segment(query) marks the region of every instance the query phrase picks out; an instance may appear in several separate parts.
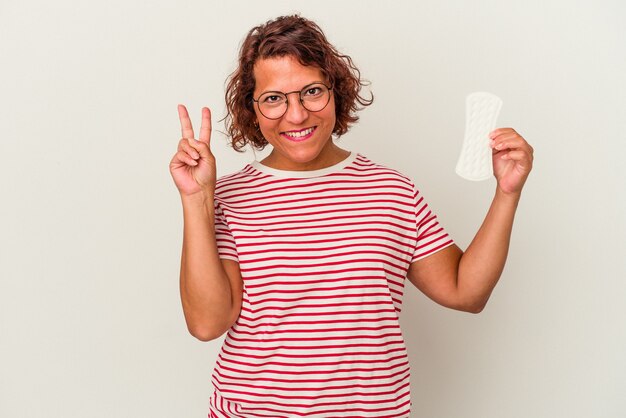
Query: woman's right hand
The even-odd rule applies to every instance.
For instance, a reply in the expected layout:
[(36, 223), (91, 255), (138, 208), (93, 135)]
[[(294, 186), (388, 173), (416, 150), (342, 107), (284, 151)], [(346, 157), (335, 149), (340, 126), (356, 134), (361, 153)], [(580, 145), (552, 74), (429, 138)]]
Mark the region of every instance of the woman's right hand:
[(211, 195), (215, 192), (216, 172), (215, 158), (210, 150), (211, 124), (211, 114), (208, 108), (202, 108), (202, 118), (199, 141), (195, 139), (191, 121), (185, 105), (178, 105), (178, 110), (182, 133), (182, 138), (179, 142), (177, 151), (170, 163), (169, 168), (175, 184), (182, 196), (191, 196), (202, 192)]

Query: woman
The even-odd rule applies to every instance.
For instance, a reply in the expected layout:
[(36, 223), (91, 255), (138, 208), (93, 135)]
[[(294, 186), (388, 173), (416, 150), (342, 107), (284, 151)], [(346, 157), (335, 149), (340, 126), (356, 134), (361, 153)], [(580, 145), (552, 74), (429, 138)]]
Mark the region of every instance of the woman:
[(202, 341), (213, 340), (228, 331), (212, 377), (215, 390), (210, 403), (210, 417), (373, 416), (408, 417), (411, 406), (407, 352), (398, 323), (405, 277), (435, 302), (454, 309), (477, 313), (483, 309), (504, 267), (515, 211), (525, 181), (532, 167), (532, 147), (511, 128), (497, 129), (491, 133), (496, 191), (490, 210), (470, 246), (463, 253), (442, 228), (411, 180), (394, 170), (375, 164), (365, 156), (342, 149), (332, 141), (357, 121), (356, 110), (372, 102), (359, 94), (362, 83), (350, 58), (338, 53), (315, 23), (298, 16), (281, 17), (250, 30), (242, 46), (237, 70), (231, 75), (226, 95), (228, 109), (227, 126), (234, 148), (273, 146), (270, 155), (216, 181), (215, 161), (210, 149), (211, 122), (209, 109), (202, 109), (202, 123), (197, 141), (185, 106), (178, 106), (183, 135), (169, 167), (183, 202), (184, 232), (180, 280), (182, 304), (190, 333)]

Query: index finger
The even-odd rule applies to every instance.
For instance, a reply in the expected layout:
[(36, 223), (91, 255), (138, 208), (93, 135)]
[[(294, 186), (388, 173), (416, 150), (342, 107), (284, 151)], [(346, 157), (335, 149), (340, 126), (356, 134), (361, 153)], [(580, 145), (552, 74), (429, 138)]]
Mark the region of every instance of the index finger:
[(206, 107), (202, 107), (202, 117), (199, 140), (207, 144), (210, 144), (211, 130), (211, 115), (210, 110)]
[(492, 140), (499, 136), (504, 134), (513, 133), (518, 133), (512, 128), (497, 128), (490, 132), (489, 136)]
[(188, 114), (186, 107), (180, 104), (178, 106), (178, 112), (181, 126), (182, 136), (184, 138), (194, 138), (194, 134), (191, 121)]

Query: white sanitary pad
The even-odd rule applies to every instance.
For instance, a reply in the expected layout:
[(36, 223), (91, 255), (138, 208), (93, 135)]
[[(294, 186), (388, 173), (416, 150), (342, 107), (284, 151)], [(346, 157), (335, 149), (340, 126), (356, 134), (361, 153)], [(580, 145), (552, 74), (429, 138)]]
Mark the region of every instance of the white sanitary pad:
[(490, 142), (489, 133), (496, 128), (496, 121), (502, 105), (502, 100), (498, 97), (490, 93), (484, 92), (475, 92), (467, 96), (466, 101), (466, 126), (464, 139), (461, 154), (456, 166), (456, 173), (460, 176), (468, 180), (479, 181), (488, 179), (493, 176), (492, 153)]

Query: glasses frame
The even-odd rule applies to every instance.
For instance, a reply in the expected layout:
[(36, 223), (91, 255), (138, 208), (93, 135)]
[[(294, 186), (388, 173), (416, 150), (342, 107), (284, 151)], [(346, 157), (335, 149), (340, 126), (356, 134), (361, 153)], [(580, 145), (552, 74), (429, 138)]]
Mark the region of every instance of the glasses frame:
[[(252, 101), (257, 104), (257, 107), (262, 116), (268, 119), (273, 120), (277, 120), (283, 117), (287, 112), (289, 105), (288, 95), (290, 94), (299, 93), (299, 100), (302, 107), (308, 111), (314, 113), (319, 112), (323, 110), (327, 107), (330, 102), (331, 95), (330, 94), (334, 88), (322, 82), (314, 82), (309, 84), (308, 84), (301, 89), (289, 92), (273, 91), (269, 91), (263, 92), (259, 95), (257, 99), (252, 98)], [(265, 115), (262, 111), (260, 106), (259, 99), (264, 95), (268, 94), (270, 93), (276, 93), (282, 95), (286, 98), (286, 104), (285, 111), (278, 117), (272, 118)], [(313, 111), (308, 109), (305, 105), (302, 95), (309, 87), (320, 84), (326, 87), (329, 93), (327, 102), (321, 109)]]

